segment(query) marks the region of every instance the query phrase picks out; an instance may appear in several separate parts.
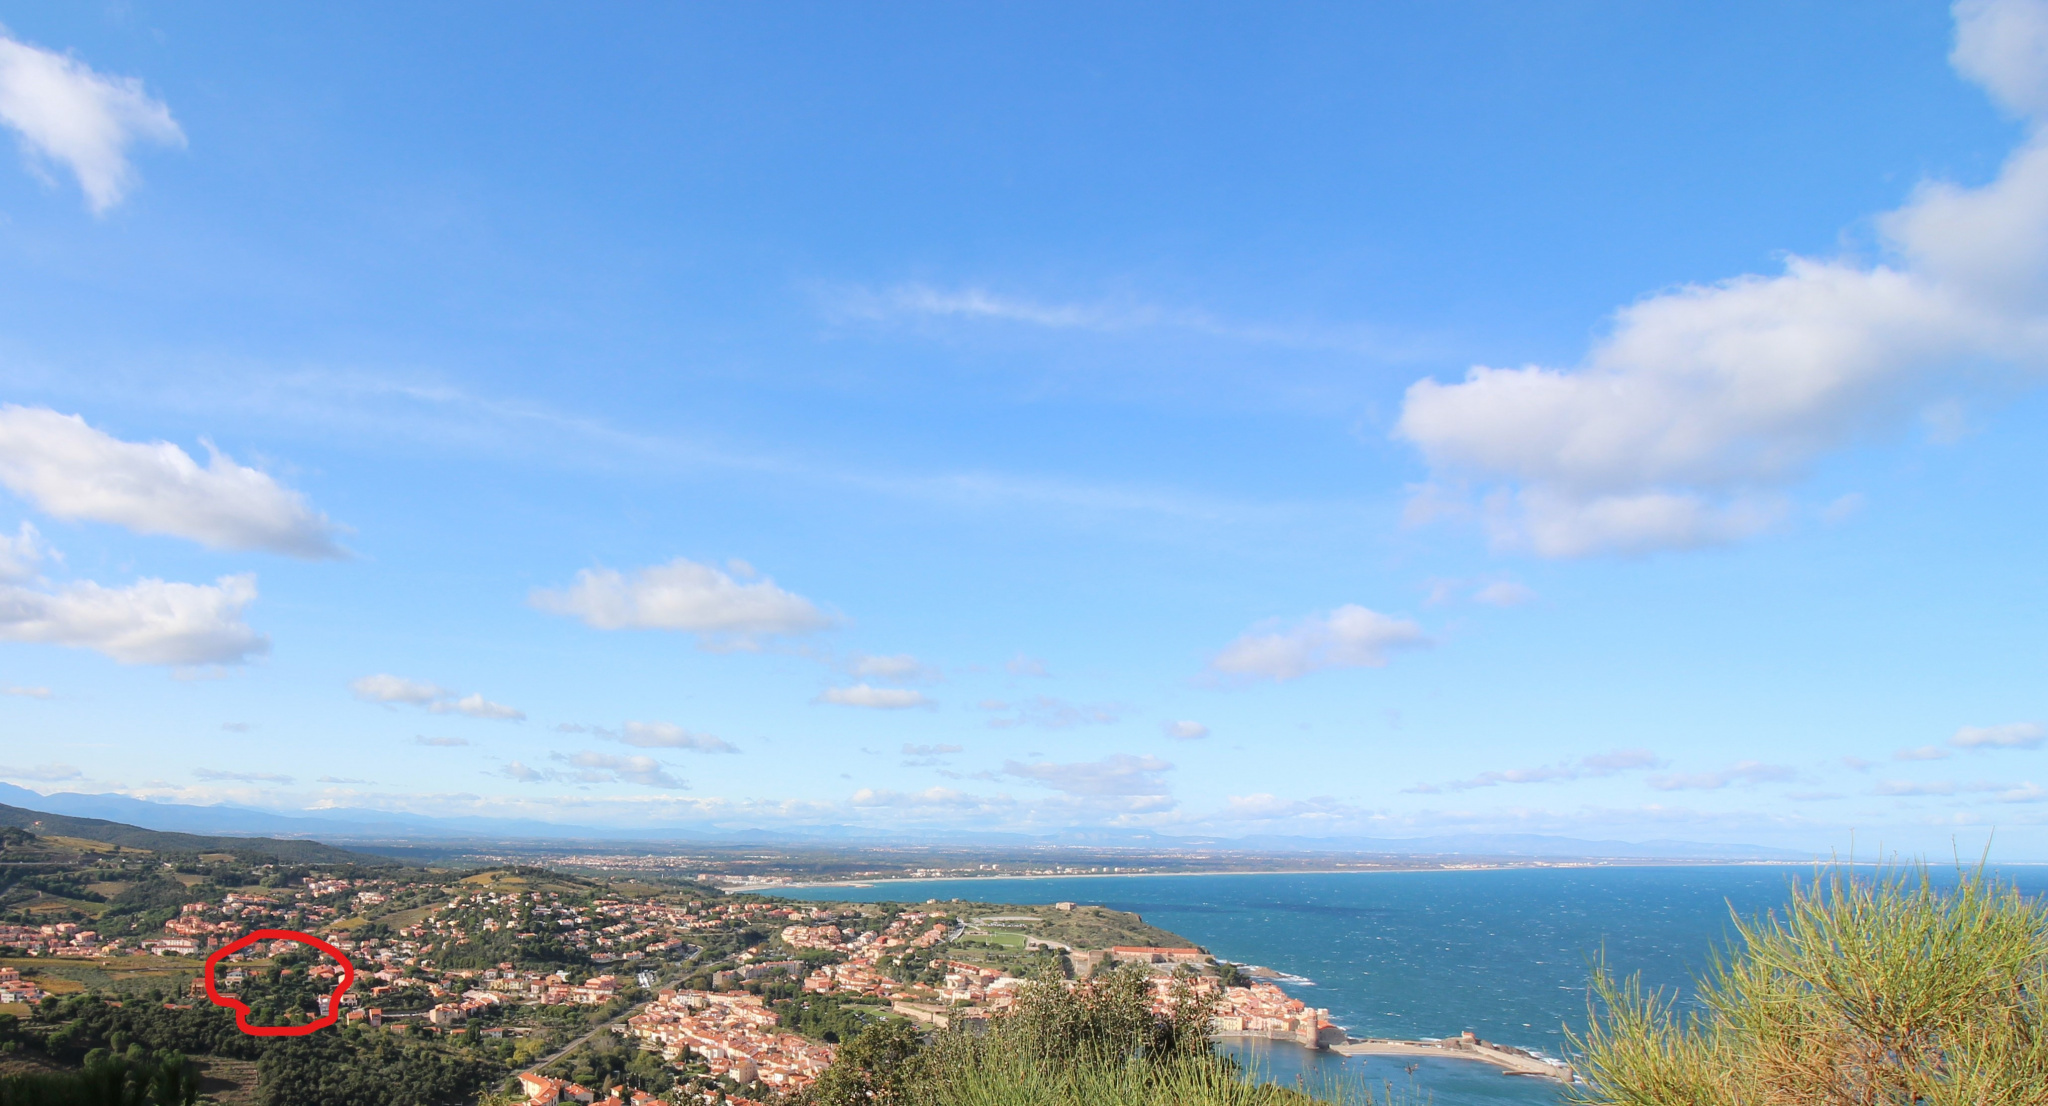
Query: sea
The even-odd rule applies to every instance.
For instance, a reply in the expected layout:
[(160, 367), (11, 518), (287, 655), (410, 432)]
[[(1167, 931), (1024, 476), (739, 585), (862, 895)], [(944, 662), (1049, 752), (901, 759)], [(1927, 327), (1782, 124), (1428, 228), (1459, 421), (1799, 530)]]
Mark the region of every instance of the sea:
[[(1359, 1037), (1432, 1038), (1472, 1031), (1482, 1038), (1561, 1058), (1567, 1054), (1566, 1032), (1586, 1024), (1588, 974), (1603, 960), (1617, 975), (1639, 974), (1647, 985), (1686, 992), (1736, 936), (1734, 918), (1760, 916), (1786, 903), (1793, 880), (1812, 880), (1812, 867), (1750, 865), (1559, 867), (1313, 874), (1303, 873), (891, 881), (874, 885), (777, 889), (776, 894), (816, 900), (923, 902), (930, 899), (1030, 904), (1072, 901), (1140, 913), (1147, 922), (1188, 938), (1220, 958), (1282, 972), (1281, 987)], [(1283, 1043), (1231, 1043), (1226, 1047), (1261, 1078), (1327, 1092), (1342, 1087), (1438, 1106), (1559, 1106), (1566, 1089), (1556, 1081), (1512, 1074), (1473, 1060), (1343, 1057)], [(2048, 893), (2048, 868), (2020, 867), (1994, 873), (2032, 894)], [(1944, 883), (1957, 875), (1952, 868), (1931, 873)]]

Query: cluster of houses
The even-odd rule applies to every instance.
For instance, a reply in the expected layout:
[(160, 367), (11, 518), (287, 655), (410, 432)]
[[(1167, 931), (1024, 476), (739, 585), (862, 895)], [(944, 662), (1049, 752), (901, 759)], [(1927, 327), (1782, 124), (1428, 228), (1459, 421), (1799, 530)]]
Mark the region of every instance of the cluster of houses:
[(630, 1034), (660, 1049), (665, 1060), (679, 1062), (692, 1055), (704, 1061), (713, 1077), (728, 1076), (741, 1085), (760, 1084), (784, 1092), (802, 1089), (831, 1065), (834, 1047), (779, 1030), (778, 1016), (757, 996), (743, 992), (663, 991), (656, 1002), (628, 1020)]
[(45, 993), (37, 984), (23, 979), (19, 970), (14, 968), (0, 967), (0, 1004), (24, 1003), (32, 1005), (38, 1003), (45, 997)]
[(95, 931), (82, 928), (73, 922), (37, 926), (0, 925), (0, 945), (19, 949), (27, 956), (90, 957), (104, 955), (104, 949), (119, 946), (115, 944), (102, 945)]
[(893, 999), (905, 989), (904, 985), (882, 973), (875, 964), (880, 957), (903, 949), (928, 949), (944, 941), (948, 931), (943, 923), (934, 922), (932, 915), (912, 910), (899, 915), (883, 930), (848, 935), (835, 925), (785, 927), (781, 935), (783, 943), (795, 948), (833, 950), (847, 955), (841, 963), (818, 966), (804, 979), (804, 989), (810, 993), (864, 995)]
[[(604, 1099), (597, 1099), (596, 1092), (572, 1082), (530, 1072), (519, 1077), (523, 1093), (527, 1094), (529, 1106), (557, 1106), (557, 1104), (588, 1103), (594, 1106), (668, 1106), (661, 1100), (643, 1091), (614, 1091)], [(631, 1097), (620, 1097), (627, 1093)]]

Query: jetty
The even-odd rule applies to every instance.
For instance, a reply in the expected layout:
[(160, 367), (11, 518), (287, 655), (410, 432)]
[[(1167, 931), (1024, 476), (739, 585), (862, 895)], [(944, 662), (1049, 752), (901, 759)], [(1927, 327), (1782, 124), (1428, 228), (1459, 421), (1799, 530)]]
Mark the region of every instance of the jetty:
[(1329, 1050), (1344, 1056), (1404, 1056), (1467, 1059), (1492, 1064), (1503, 1069), (1504, 1074), (1554, 1079), (1569, 1084), (1576, 1078), (1569, 1064), (1522, 1049), (1485, 1041), (1468, 1031), (1457, 1037), (1429, 1040), (1401, 1040), (1378, 1038), (1347, 1038), (1344, 1043), (1328, 1045)]

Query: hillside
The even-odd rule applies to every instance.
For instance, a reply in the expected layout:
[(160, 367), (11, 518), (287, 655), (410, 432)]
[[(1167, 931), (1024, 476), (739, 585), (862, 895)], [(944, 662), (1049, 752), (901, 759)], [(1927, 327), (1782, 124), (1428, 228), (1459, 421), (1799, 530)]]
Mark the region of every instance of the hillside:
[(0, 825), (24, 829), (41, 836), (61, 836), (162, 853), (226, 853), (246, 861), (258, 860), (291, 864), (351, 864), (382, 867), (398, 866), (400, 862), (387, 857), (358, 853), (315, 841), (209, 836), (151, 830), (118, 822), (48, 813), (0, 804)]

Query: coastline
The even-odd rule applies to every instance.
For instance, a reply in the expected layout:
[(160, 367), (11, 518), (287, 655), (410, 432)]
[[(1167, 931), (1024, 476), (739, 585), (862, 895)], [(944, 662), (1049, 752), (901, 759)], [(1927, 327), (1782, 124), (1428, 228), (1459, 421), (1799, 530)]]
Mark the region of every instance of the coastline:
[(1096, 872), (1017, 875), (995, 874), (928, 877), (881, 877), (872, 879), (743, 885), (735, 885), (720, 889), (745, 893), (767, 893), (774, 889), (784, 890), (866, 888), (898, 884), (933, 883), (956, 883), (1005, 880), (1045, 880), (1307, 875), (1385, 875), (1431, 873), (1470, 873), (1503, 871), (1643, 868), (1764, 867), (1808, 867), (1816, 861), (1780, 860), (1622, 861), (1609, 862), (1588, 860), (1575, 862), (1349, 869), (1210, 870), (1175, 872)]

